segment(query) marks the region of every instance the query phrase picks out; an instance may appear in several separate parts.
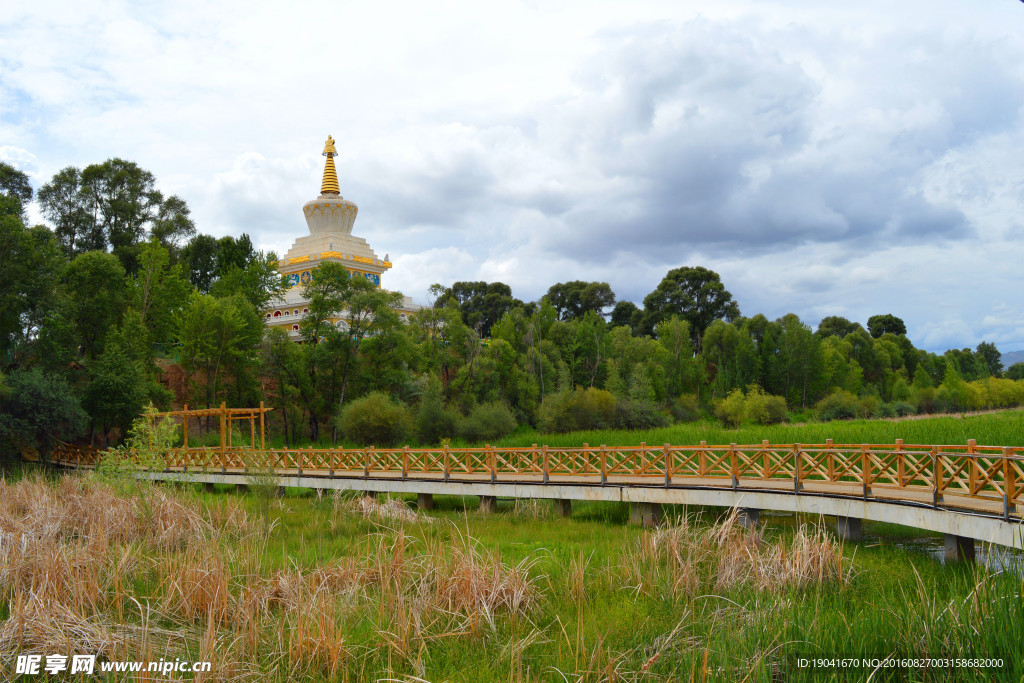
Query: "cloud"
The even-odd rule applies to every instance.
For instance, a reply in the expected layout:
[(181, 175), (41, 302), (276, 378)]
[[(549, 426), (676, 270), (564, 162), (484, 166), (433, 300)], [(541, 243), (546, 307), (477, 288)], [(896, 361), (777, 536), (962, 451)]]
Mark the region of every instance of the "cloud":
[(577, 279), (608, 281), (621, 298), (640, 302), (670, 268), (699, 264), (718, 270), (745, 312), (778, 316), (791, 311), (811, 322), (831, 313), (858, 319), (889, 310), (906, 319), (916, 343), (973, 345), (982, 338), (1024, 348), (1021, 317), (1012, 292), (1020, 292), (1024, 204), (1024, 47), (1016, 2), (967, 7), (951, 0), (826, 4), (800, 0), (714, 3), (642, 0), (632, 3), (384, 3), (347, 7), (307, 1), (289, 8), (262, 2), (136, 4), (107, 0), (101, 2), (18, 5), (0, 19), (0, 140), (42, 183), (60, 168), (121, 156), (155, 173), (160, 190), (186, 198), (200, 230), (216, 235), (249, 233), (259, 247), (281, 252), (306, 231), (300, 207), (319, 192), (322, 142), (329, 132), (339, 141), (341, 193), (361, 207), (354, 231), (396, 263), (385, 283), (420, 298), (432, 282), (503, 279), (524, 299), (537, 298), (556, 282)]

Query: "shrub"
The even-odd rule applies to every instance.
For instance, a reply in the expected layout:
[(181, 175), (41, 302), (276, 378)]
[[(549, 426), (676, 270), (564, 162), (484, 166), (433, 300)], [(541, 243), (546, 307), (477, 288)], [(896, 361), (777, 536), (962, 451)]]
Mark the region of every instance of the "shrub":
[(460, 430), (461, 416), (457, 410), (443, 406), (440, 383), (433, 376), (429, 381), (415, 418), (415, 431), (418, 441), (425, 445), (439, 444), (442, 438), (453, 438)]
[(494, 441), (503, 437), (515, 430), (517, 426), (516, 421), (506, 404), (500, 401), (478, 404), (462, 424), (462, 435), (468, 442)]
[(586, 429), (599, 429), (611, 426), (615, 420), (617, 402), (613, 394), (608, 391), (591, 387), (586, 389), (578, 388), (572, 391), (564, 389), (549, 397), (542, 406), (540, 412), (540, 423), (542, 431), (563, 432)]
[(617, 402), (613, 421), (613, 427), (623, 429), (647, 429), (668, 426), (668, 419), (658, 411), (655, 404), (651, 401), (625, 399)]
[(833, 393), (821, 400), (816, 406), (819, 418), (824, 421), (852, 419), (856, 418), (860, 405), (857, 397), (850, 392), (842, 389), (836, 389)]
[(697, 398), (694, 394), (681, 394), (673, 403), (671, 410), (672, 415), (675, 420), (679, 422), (690, 422), (695, 421), (700, 418), (700, 411)]
[(915, 413), (915, 409), (912, 404), (904, 401), (897, 401), (892, 404), (895, 414), (900, 417), (904, 417)]
[(784, 397), (767, 394), (759, 387), (755, 385), (749, 388), (744, 403), (744, 412), (746, 419), (761, 425), (777, 424), (787, 420), (787, 407)]
[(393, 401), (388, 395), (381, 392), (374, 392), (354, 401), (344, 408), (337, 420), (337, 424), (348, 439), (360, 445), (372, 445), (386, 448), (397, 445), (408, 438), (412, 427), (412, 420), (408, 408), (403, 404)]
[(715, 416), (723, 422), (726, 426), (733, 427), (737, 426), (743, 422), (745, 415), (743, 391), (739, 389), (734, 389), (726, 398), (718, 402), (714, 409)]
[(892, 418), (896, 416), (896, 413), (893, 404), (884, 402), (879, 404), (874, 414), (874, 417), (885, 418)]

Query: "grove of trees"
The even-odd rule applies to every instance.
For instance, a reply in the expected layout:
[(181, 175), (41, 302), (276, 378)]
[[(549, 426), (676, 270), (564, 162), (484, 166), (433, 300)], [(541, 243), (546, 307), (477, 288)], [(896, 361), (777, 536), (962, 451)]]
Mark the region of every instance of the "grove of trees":
[[(640, 306), (617, 299), (608, 282), (555, 282), (538, 302), (523, 302), (502, 282), (459, 282), (431, 287), (433, 302), (404, 323), (394, 311), (402, 296), (377, 289), (337, 264), (324, 263), (304, 293), (310, 301), (297, 344), (281, 329), (267, 329), (261, 310), (284, 290), (274, 254), (255, 251), (249, 236), (215, 238), (197, 232), (184, 199), (157, 191), (154, 175), (130, 162), (112, 159), (100, 164), (62, 169), (34, 195), (26, 174), (0, 162), (0, 440), (10, 449), (37, 449), (45, 455), (56, 439), (84, 439), (101, 446), (119, 437), (148, 402), (167, 409), (176, 401), (168, 380), (175, 367), (185, 379), (178, 396), (195, 407), (271, 405), (274, 431), (290, 445), (308, 442), (437, 443), (443, 439), (494, 440), (524, 424), (551, 431), (608, 427), (644, 428), (712, 416), (728, 424), (777, 422), (793, 416), (839, 418), (1002, 407), (1024, 403), (1024, 366), (1004, 367), (993, 343), (936, 354), (913, 347), (902, 320), (891, 314), (873, 315), (864, 325), (836, 316), (825, 317), (814, 330), (792, 313), (771, 321), (763, 315), (744, 316), (717, 273), (697, 266), (671, 269)], [(27, 226), (25, 206), (35, 199), (49, 225)], [(330, 323), (344, 310), (345, 325)]]

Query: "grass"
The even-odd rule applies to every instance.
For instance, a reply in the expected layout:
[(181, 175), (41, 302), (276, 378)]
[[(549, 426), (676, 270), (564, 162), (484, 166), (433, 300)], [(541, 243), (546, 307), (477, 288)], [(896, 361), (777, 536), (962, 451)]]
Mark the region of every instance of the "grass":
[[(412, 497), (375, 500), (292, 491), (283, 497), (203, 491), (199, 485), (165, 486), (92, 476), (47, 479), (27, 474), (0, 488), (0, 679), (17, 653), (96, 652), (113, 659), (181, 658), (213, 660), (214, 671), (195, 680), (417, 680), (440, 681), (821, 680), (793, 662), (812, 655), (1004, 656), (1000, 680), (1021, 680), (1024, 670), (1018, 630), (1024, 616), (1024, 588), (1018, 575), (992, 573), (980, 566), (944, 566), (927, 556), (890, 547), (843, 546), (816, 519), (748, 531), (711, 509), (669, 510), (672, 522), (654, 531), (624, 526), (628, 511), (623, 504), (578, 503), (570, 520), (553, 516), (549, 503), (501, 501), (497, 515), (476, 513), (476, 498), (438, 497), (428, 516), (414, 511)], [(967, 670), (966, 680), (991, 680), (993, 671)], [(900, 680), (926, 680), (919, 672), (895, 672)], [(865, 680), (871, 671), (849, 670), (849, 680)]]

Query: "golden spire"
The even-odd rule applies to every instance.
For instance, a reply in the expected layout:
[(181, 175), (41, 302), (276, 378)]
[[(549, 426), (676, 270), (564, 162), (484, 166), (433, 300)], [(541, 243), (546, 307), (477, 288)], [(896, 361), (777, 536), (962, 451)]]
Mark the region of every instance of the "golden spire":
[(340, 189), (334, 162), (333, 157), (338, 155), (335, 147), (333, 138), (329, 135), (325, 145), (323, 155), (327, 157), (322, 182), (321, 194), (340, 194)]

